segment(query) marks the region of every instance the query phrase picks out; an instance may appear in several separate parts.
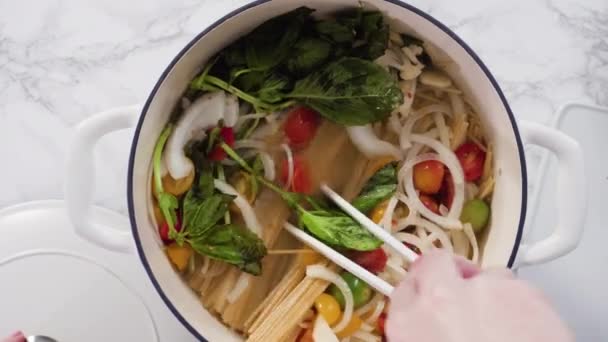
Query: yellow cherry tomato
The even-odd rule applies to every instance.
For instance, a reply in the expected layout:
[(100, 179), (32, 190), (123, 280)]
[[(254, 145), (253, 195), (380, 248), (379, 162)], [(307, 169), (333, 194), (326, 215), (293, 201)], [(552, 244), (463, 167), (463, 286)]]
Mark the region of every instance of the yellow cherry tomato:
[[(192, 170), (190, 174), (183, 178), (177, 180), (173, 179), (169, 173), (162, 177), (163, 190), (175, 196), (180, 196), (187, 192), (192, 186), (195, 176), (194, 170)], [(154, 177), (152, 177), (152, 192), (155, 197), (157, 197), (156, 185), (155, 182)]]
[[(379, 224), (383, 217), (388, 205), (389, 200), (385, 200), (374, 207), (370, 213), (369, 216), (374, 223)], [(398, 219), (407, 217), (409, 214), (409, 208), (400, 202), (395, 209), (393, 216)]]
[(175, 196), (179, 196), (187, 192), (192, 186), (195, 175), (194, 169), (190, 174), (183, 178), (176, 180), (172, 178), (170, 174), (165, 175), (162, 180), (164, 189), (165, 191), (174, 195)]
[(169, 259), (176, 268), (181, 272), (185, 270), (189, 260), (193, 252), (189, 245), (186, 244), (180, 247), (177, 243), (173, 243), (166, 248), (166, 253)]
[(324, 293), (315, 298), (314, 306), (317, 311), (325, 320), (329, 325), (336, 323), (339, 319), (342, 313), (339, 304), (335, 298), (328, 294)]
[(359, 330), (363, 322), (359, 316), (357, 314), (353, 313), (352, 318), (344, 329), (337, 333), (337, 338), (342, 339), (348, 337), (355, 333), (358, 329)]
[(301, 253), (298, 257), (298, 263), (303, 266), (306, 266), (315, 264), (319, 262), (323, 259), (322, 255), (316, 252), (311, 250), (311, 252), (309, 253)]
[(389, 200), (385, 200), (380, 203), (373, 208), (369, 215), (369, 216), (374, 223), (379, 224), (383, 217), (388, 205)]

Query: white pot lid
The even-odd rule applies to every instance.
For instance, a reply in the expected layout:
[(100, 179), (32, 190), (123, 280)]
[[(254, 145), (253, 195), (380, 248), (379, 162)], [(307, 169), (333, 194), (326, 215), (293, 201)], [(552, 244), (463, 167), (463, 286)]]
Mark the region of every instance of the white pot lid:
[[(43, 201), (23, 204), (0, 210), (0, 302), (2, 306), (0, 313), (0, 338), (20, 329), (27, 335), (47, 335), (61, 342), (82, 341), (92, 342), (123, 341), (191, 341), (195, 340), (179, 323), (160, 300), (144, 272), (136, 255), (121, 254), (107, 251), (91, 244), (78, 237), (73, 230), (61, 201)], [(125, 227), (125, 218), (113, 212), (100, 208), (91, 208), (91, 218), (102, 225)]]

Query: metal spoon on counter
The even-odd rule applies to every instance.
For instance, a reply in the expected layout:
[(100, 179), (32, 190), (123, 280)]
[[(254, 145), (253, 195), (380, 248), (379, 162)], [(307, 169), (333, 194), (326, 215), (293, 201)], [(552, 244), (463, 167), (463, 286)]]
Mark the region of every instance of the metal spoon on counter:
[(28, 342), (58, 342), (58, 341), (54, 339), (47, 336), (37, 335), (33, 335), (35, 336), (28, 336), (26, 340)]

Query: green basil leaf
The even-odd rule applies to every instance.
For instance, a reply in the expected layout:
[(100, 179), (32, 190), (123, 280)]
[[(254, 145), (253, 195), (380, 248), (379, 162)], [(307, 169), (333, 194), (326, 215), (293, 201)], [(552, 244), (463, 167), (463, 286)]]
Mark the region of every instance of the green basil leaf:
[(352, 44), (355, 38), (355, 32), (353, 28), (345, 24), (329, 19), (331, 20), (326, 20), (315, 23), (315, 31), (323, 37), (327, 39), (336, 43), (347, 43)]
[(184, 199), (183, 210), (183, 218), (184, 232), (190, 238), (203, 238), (213, 226), (217, 224), (219, 220), (223, 218), (228, 209), (228, 205), (232, 202), (235, 196), (217, 193), (206, 197), (202, 197), (192, 188), (186, 195)]
[(293, 47), (290, 56), (286, 61), (286, 66), (290, 73), (296, 75), (304, 75), (311, 72), (317, 67), (323, 64), (329, 56), (331, 51), (331, 45), (327, 41), (317, 38), (307, 37), (299, 40)]
[(358, 197), (353, 200), (352, 205), (360, 211), (364, 213), (367, 213), (377, 205), (383, 201), (393, 196), (396, 191), (398, 181), (397, 176), (396, 163), (389, 163), (375, 173), (367, 182)]
[(373, 250), (381, 246), (383, 242), (377, 238), (353, 219), (345, 214), (337, 212), (317, 211), (301, 211), (300, 218), (301, 224), (313, 235), (322, 241), (330, 245), (354, 250), (365, 251)]
[(268, 103), (274, 103), (278, 102), (282, 100), (284, 91), (288, 88), (290, 84), (290, 80), (288, 78), (277, 73), (274, 73), (267, 76), (267, 77), (260, 86), (260, 88), (256, 95), (260, 99)]
[(379, 12), (365, 12), (363, 16), (359, 30), (358, 35), (362, 37), (365, 43), (356, 47), (351, 55), (370, 60), (374, 60), (384, 54), (388, 46), (389, 36), (389, 27), (384, 22), (383, 15)]
[(318, 71), (313, 73), (296, 83), (293, 91), (286, 96), (312, 108), (328, 119), (342, 125), (362, 125), (379, 121), (384, 119), (403, 102), (403, 95), (397, 84), (387, 71), (377, 64), (357, 58), (346, 57), (330, 64)]
[(207, 233), (204, 239), (193, 239), (189, 240), (190, 245), (197, 253), (208, 256), (213, 259), (223, 261), (236, 266), (240, 269), (248, 273), (255, 275), (261, 274), (262, 269), (261, 260), (266, 255), (267, 251), (262, 240), (248, 229), (232, 224), (230, 225), (218, 225), (211, 228)]
[(246, 36), (243, 39), (245, 46), (245, 59), (249, 68), (257, 70), (264, 70), (272, 68), (282, 63), (285, 58), (289, 55), (291, 48), (299, 38), (305, 24), (311, 19), (310, 14), (314, 11), (306, 7), (299, 7), (299, 8), (277, 17), (270, 19), (259, 26)]

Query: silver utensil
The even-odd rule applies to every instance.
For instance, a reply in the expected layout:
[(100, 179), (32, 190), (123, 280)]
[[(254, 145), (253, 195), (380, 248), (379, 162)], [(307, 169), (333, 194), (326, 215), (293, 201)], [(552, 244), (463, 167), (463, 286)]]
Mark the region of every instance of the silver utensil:
[(58, 341), (54, 339), (47, 336), (37, 335), (33, 335), (35, 336), (28, 336), (26, 340), (28, 342), (58, 342)]

